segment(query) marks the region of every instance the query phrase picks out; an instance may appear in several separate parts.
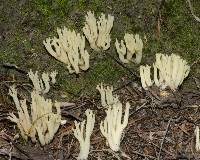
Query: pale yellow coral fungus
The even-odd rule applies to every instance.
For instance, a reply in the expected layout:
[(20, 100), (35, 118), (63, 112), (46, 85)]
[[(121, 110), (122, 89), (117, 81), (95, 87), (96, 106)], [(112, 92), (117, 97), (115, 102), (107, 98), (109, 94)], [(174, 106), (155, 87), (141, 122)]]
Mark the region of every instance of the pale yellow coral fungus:
[(110, 47), (110, 40), (111, 42), (110, 33), (113, 26), (114, 17), (108, 14), (107, 19), (105, 15), (106, 14), (101, 13), (101, 15), (97, 21), (94, 15), (95, 14), (90, 11), (88, 13), (87, 11), (85, 26), (83, 27), (83, 31), (90, 44), (91, 48), (97, 51), (101, 49), (106, 50)]
[(48, 52), (54, 57), (60, 61), (66, 64), (69, 71), (69, 73), (76, 73), (76, 74), (80, 73), (80, 70), (86, 71), (89, 67), (89, 54), (85, 48), (85, 37), (80, 35), (80, 33), (76, 33), (73, 29), (72, 31), (65, 27), (62, 29), (58, 28), (57, 31), (57, 32), (59, 36), (58, 38), (55, 37), (51, 39), (52, 38), (47, 38), (43, 43), (45, 46)]
[[(36, 142), (36, 135), (37, 135), (42, 146), (43, 145), (48, 144), (53, 138), (55, 133), (56, 133), (60, 125), (65, 123), (65, 121), (62, 121), (61, 118), (60, 104), (59, 102), (51, 103), (53, 102), (49, 99), (45, 99), (44, 97), (40, 96), (38, 92), (34, 90), (31, 94), (31, 110), (29, 113), (26, 101), (26, 100), (19, 100), (17, 96), (17, 92), (15, 88), (11, 87), (9, 91), (9, 93), (12, 97), (15, 103), (18, 112), (18, 116), (17, 116), (12, 113), (9, 114), (8, 119), (16, 123), (18, 127), (23, 138), (27, 140), (29, 136), (31, 138), (32, 142)], [(53, 108), (55, 108), (56, 112), (53, 112)]]

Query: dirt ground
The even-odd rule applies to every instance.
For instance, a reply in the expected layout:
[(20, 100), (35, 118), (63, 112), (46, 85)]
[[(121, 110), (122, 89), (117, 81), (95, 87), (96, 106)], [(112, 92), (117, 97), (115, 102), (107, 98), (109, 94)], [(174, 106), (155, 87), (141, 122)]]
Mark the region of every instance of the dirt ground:
[[(170, 160), (181, 159), (179, 160), (200, 159), (200, 152), (195, 151), (195, 136), (194, 131), (196, 126), (200, 125), (200, 24), (191, 13), (191, 9), (196, 16), (200, 17), (200, 1), (196, 0), (191, 0), (192, 10), (187, 0), (118, 0), (114, 1), (108, 0), (96, 0), (92, 1), (88, 0), (57, 0), (53, 1), (43, 0), (2, 0), (0, 6), (0, 40), (1, 44), (0, 51), (0, 159), (15, 159), (24, 160), (28, 159), (37, 160), (51, 160), (56, 159), (71, 160), (76, 159), (79, 152), (79, 144), (72, 132), (74, 125), (74, 120), (81, 121), (85, 118), (85, 110), (89, 108), (95, 111), (96, 117), (95, 127), (91, 139), (91, 147), (89, 157), (92, 160), (111, 160), (120, 159), (125, 160), (129, 159), (138, 160), (145, 159)], [(14, 84), (18, 90), (20, 100), (25, 98), (30, 102), (30, 93), (32, 86), (27, 74), (30, 69), (34, 71), (38, 70), (40, 73), (58, 70), (57, 83), (52, 86), (46, 97), (63, 102), (68, 102), (76, 104), (70, 107), (62, 107), (62, 118), (68, 120), (66, 124), (60, 127), (53, 140), (50, 144), (41, 147), (39, 143), (34, 144), (29, 141), (23, 141), (15, 124), (10, 122), (7, 118), (9, 112), (17, 113), (14, 103), (8, 93), (9, 87)], [(66, 26), (82, 33), (82, 29), (85, 19), (84, 17), (89, 10), (94, 11), (95, 15), (102, 13), (111, 14), (115, 17), (114, 24), (111, 34), (111, 47), (106, 51), (99, 53), (94, 51), (90, 48), (88, 42), (86, 47), (91, 56), (90, 66), (89, 70), (78, 75), (68, 73), (66, 65), (58, 61), (48, 54), (42, 43), (45, 38), (56, 36), (56, 28)], [(133, 64), (124, 65), (119, 60), (115, 49), (114, 44), (116, 38), (121, 39), (126, 32), (135, 34), (136, 33), (140, 34), (144, 42), (143, 58), (141, 64), (152, 64), (155, 60), (155, 53), (161, 53), (168, 54), (175, 53), (179, 55), (188, 62), (191, 67), (190, 73), (176, 92), (169, 91), (161, 92), (158, 88), (153, 87), (146, 91), (141, 87), (139, 72), (139, 65)], [(123, 133), (120, 152), (114, 153), (106, 144), (106, 140), (102, 135), (99, 128), (100, 121), (105, 117), (105, 112), (100, 103), (100, 96), (95, 87), (101, 82), (114, 86), (114, 94), (118, 94), (123, 104), (129, 101), (131, 105), (130, 112), (129, 121), (127, 126)], [(167, 97), (165, 93), (170, 93)]]

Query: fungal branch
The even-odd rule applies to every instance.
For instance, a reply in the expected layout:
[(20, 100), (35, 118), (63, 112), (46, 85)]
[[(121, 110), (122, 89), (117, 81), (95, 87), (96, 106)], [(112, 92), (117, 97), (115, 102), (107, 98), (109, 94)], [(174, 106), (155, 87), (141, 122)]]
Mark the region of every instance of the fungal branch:
[(154, 73), (153, 75), (154, 81), (152, 81), (150, 77), (151, 73), (150, 69), (151, 67), (147, 65), (145, 66), (140, 66), (140, 74), (142, 86), (145, 89), (149, 89), (147, 88), (154, 84), (152, 83), (154, 82), (156, 86), (163, 90), (167, 88), (168, 87), (172, 90), (174, 91), (178, 89), (178, 87), (182, 84), (183, 80), (187, 77), (190, 71), (190, 67), (185, 60), (183, 60), (180, 56), (173, 54), (170, 55), (156, 54), (156, 60), (154, 64), (153, 65), (153, 69)]
[[(138, 64), (141, 62), (142, 56), (143, 44), (142, 40), (139, 36), (138, 34), (134, 34), (136, 35), (126, 33), (124, 37), (124, 40), (121, 40), (119, 44), (119, 42), (117, 38), (115, 44), (115, 45), (117, 52), (119, 56), (119, 58), (123, 63), (127, 63), (134, 62)], [(135, 54), (135, 59), (134, 57)], [(125, 40), (125, 44), (124, 42)]]
[(55, 38), (47, 38), (43, 43), (48, 52), (54, 57), (58, 60), (66, 64), (68, 69), (69, 73), (76, 73), (76, 74), (80, 73), (80, 70), (86, 71), (89, 67), (89, 54), (85, 48), (85, 37), (80, 35), (80, 33), (76, 33), (73, 29), (72, 31), (65, 27), (63, 29), (57, 28), (58, 38), (54, 37)]
[(97, 21), (94, 15), (90, 10), (85, 17), (86, 20), (85, 25), (83, 28), (83, 31), (86, 37), (90, 44), (91, 48), (97, 51), (101, 50), (99, 49), (107, 50), (110, 46), (110, 40), (111, 42), (110, 33), (113, 26), (114, 17), (108, 14), (107, 19), (105, 15), (106, 14), (101, 13), (101, 15)]
[(130, 104), (128, 103), (126, 103), (126, 107), (125, 112), (123, 119), (123, 123), (122, 120), (122, 105), (121, 103), (117, 103), (109, 107), (108, 108), (106, 111), (106, 115), (107, 115), (104, 121), (101, 122), (100, 127), (101, 132), (104, 136), (106, 139), (108, 144), (113, 151), (119, 151), (120, 147), (120, 144), (123, 131), (127, 125), (128, 123), (129, 112)]
[(84, 120), (83, 122), (79, 122), (79, 124), (76, 120), (75, 123), (75, 128), (73, 129), (74, 135), (78, 140), (80, 145), (80, 152), (78, 158), (80, 160), (86, 160), (88, 157), (90, 146), (90, 137), (92, 133), (94, 127), (95, 119), (95, 115), (92, 110), (88, 109), (87, 109), (85, 113), (87, 117), (87, 121)]

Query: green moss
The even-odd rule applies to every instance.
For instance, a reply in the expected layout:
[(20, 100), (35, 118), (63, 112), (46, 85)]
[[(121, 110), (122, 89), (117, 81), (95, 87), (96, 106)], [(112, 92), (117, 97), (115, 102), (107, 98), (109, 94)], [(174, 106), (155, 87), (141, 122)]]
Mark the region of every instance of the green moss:
[[(152, 64), (155, 59), (155, 54), (159, 52), (168, 54), (175, 53), (179, 54), (191, 64), (200, 56), (199, 48), (200, 44), (200, 27), (191, 14), (187, 3), (180, 0), (167, 0), (164, 4), (160, 11), (161, 17), (161, 26), (160, 38), (157, 37), (157, 31), (158, 1), (153, 1), (145, 0), (142, 2), (129, 0), (119, 1), (114, 1), (96, 0), (89, 2), (86, 0), (80, 0), (76, 1), (70, 0), (57, 0), (53, 1), (45, 0), (38, 0), (21, 2), (19, 6), (18, 1), (14, 0), (7, 1), (3, 0), (4, 6), (0, 12), (1, 18), (3, 29), (2, 34), (4, 38), (0, 50), (0, 62), (12, 63), (28, 71), (30, 69), (42, 71), (48, 71), (59, 70), (58, 81), (55, 90), (77, 94), (81, 91), (82, 94), (91, 94), (96, 93), (96, 85), (101, 82), (116, 85), (117, 81), (126, 75), (130, 76), (127, 70), (117, 64), (107, 53), (118, 59), (114, 44), (116, 38), (123, 39), (125, 32), (134, 33), (139, 33), (144, 40), (144, 34), (147, 38), (147, 42), (144, 42), (144, 48), (142, 64)], [(97, 17), (101, 12), (112, 14), (115, 18), (112, 34), (111, 48), (105, 53), (95, 53), (87, 48), (90, 53), (92, 59), (89, 71), (83, 72), (78, 76), (74, 75), (69, 75), (65, 64), (59, 62), (47, 53), (42, 43), (45, 38), (50, 37), (57, 36), (56, 29), (58, 27), (66, 26), (77, 31), (82, 33), (86, 11), (93, 10)], [(198, 65), (193, 67), (190, 75), (195, 76), (199, 75)], [(193, 6), (196, 14), (200, 15), (197, 6), (199, 6), (200, 2), (195, 1)], [(128, 66), (135, 72), (138, 72), (138, 65), (132, 64)], [(186, 84), (192, 81), (188, 77)]]
[(46, 16), (51, 16), (49, 15), (55, 14), (59, 16), (63, 16), (67, 13), (68, 13), (69, 10), (73, 3), (71, 2), (73, 1), (67, 0), (58, 0), (54, 1), (42, 0), (37, 0), (33, 1), (33, 5), (37, 8), (36, 9), (41, 15)]
[[(99, 61), (95, 65), (91, 65), (91, 66), (88, 71), (84, 72), (82, 72), (78, 75), (73, 74), (71, 75), (68, 74), (66, 77), (67, 71), (67, 69), (63, 74), (63, 67), (62, 69), (58, 71), (60, 73), (58, 77), (59, 82), (62, 82), (59, 84), (62, 89), (63, 87), (63, 91), (67, 91), (74, 94), (71, 95), (75, 95), (78, 94), (81, 90), (81, 94), (93, 95), (96, 91), (96, 85), (102, 82), (106, 83), (111, 85), (116, 83), (119, 79), (127, 74), (126, 70), (125, 70), (121, 67), (115, 63), (113, 61), (111, 58), (107, 57), (108, 58), (104, 58)], [(66, 66), (62, 66), (64, 67), (65, 70)]]
[(88, 77), (89, 82), (94, 82), (98, 83), (102, 82), (109, 83), (114, 83), (127, 71), (124, 71), (121, 67), (117, 65), (115, 61), (110, 58), (105, 58), (107, 59), (102, 59), (95, 67), (94, 65), (92, 69), (91, 67), (91, 71)]
[(163, 35), (165, 43), (170, 44), (170, 45), (172, 52), (176, 52), (185, 58), (191, 63), (192, 62), (198, 57), (200, 56), (200, 54), (197, 50), (200, 40), (199, 36), (200, 32), (200, 28), (196, 23), (190, 12), (189, 8), (187, 3), (182, 3), (182, 1), (180, 0), (175, 1), (171, 0), (166, 3), (162, 13), (165, 20), (164, 25), (164, 29)]

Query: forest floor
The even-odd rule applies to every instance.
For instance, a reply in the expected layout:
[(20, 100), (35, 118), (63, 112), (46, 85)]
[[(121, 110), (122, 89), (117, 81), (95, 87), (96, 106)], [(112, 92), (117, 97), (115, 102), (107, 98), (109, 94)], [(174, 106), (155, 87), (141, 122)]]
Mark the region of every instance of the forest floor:
[[(73, 135), (74, 120), (83, 121), (85, 110), (89, 108), (95, 111), (96, 115), (96, 121), (94, 130), (91, 139), (91, 151), (89, 155), (89, 159), (94, 160), (135, 159), (158, 159), (162, 160), (183, 159), (200, 159), (200, 154), (195, 149), (195, 136), (194, 131), (196, 126), (200, 125), (200, 23), (194, 17), (191, 12), (188, 1), (178, 0), (125, 0), (121, 1), (101, 0), (96, 0), (92, 1), (88, 0), (57, 0), (53, 1), (43, 0), (2, 0), (0, 7), (0, 40), (1, 44), (0, 51), (0, 159), (31, 159), (35, 160), (56, 159), (76, 159), (79, 151), (79, 144), (77, 140)], [(7, 118), (9, 112), (17, 113), (14, 103), (8, 93), (8, 88), (14, 84), (18, 90), (20, 99), (28, 99), (30, 102), (30, 93), (32, 86), (31, 82), (26, 73), (31, 69), (40, 73), (45, 72), (58, 71), (57, 80), (56, 84), (50, 87), (50, 91), (45, 97), (64, 102), (70, 102), (75, 104), (75, 106), (63, 108), (62, 113), (63, 119), (67, 119), (67, 124), (60, 127), (53, 140), (50, 144), (42, 147), (38, 143), (34, 144), (29, 141), (24, 141), (21, 137), (17, 138), (19, 131), (15, 124), (11, 123)], [(66, 65), (58, 61), (48, 53), (42, 43), (46, 38), (50, 37), (57, 36), (56, 28), (65, 26), (81, 33), (83, 28), (86, 14), (89, 10), (94, 11), (96, 17), (102, 13), (110, 14), (115, 17), (113, 28), (111, 32), (111, 47), (106, 51), (96, 52), (92, 50), (87, 42), (86, 48), (90, 54), (90, 67), (88, 71), (82, 72), (78, 75), (68, 73)], [(179, 55), (188, 62), (191, 67), (189, 75), (184, 81), (180, 88), (175, 92), (168, 90), (169, 95), (167, 96), (154, 87), (146, 91), (142, 89), (139, 74), (139, 65), (133, 64), (124, 65), (120, 62), (116, 52), (114, 43), (116, 38), (122, 39), (126, 32), (134, 34), (138, 33), (142, 38), (144, 43), (143, 56), (141, 64), (147, 64), (151, 65), (155, 60), (155, 53), (169, 54), (174, 53)], [(100, 101), (100, 96), (95, 87), (101, 82), (114, 86), (114, 94), (119, 95), (120, 99), (123, 103), (130, 102), (131, 106), (130, 111), (129, 121), (122, 138), (121, 147), (120, 152), (114, 153), (106, 144), (105, 139), (100, 132), (99, 127), (100, 122), (105, 116), (105, 112), (101, 106)], [(200, 1), (196, 0), (190, 0), (195, 14), (200, 18)]]

